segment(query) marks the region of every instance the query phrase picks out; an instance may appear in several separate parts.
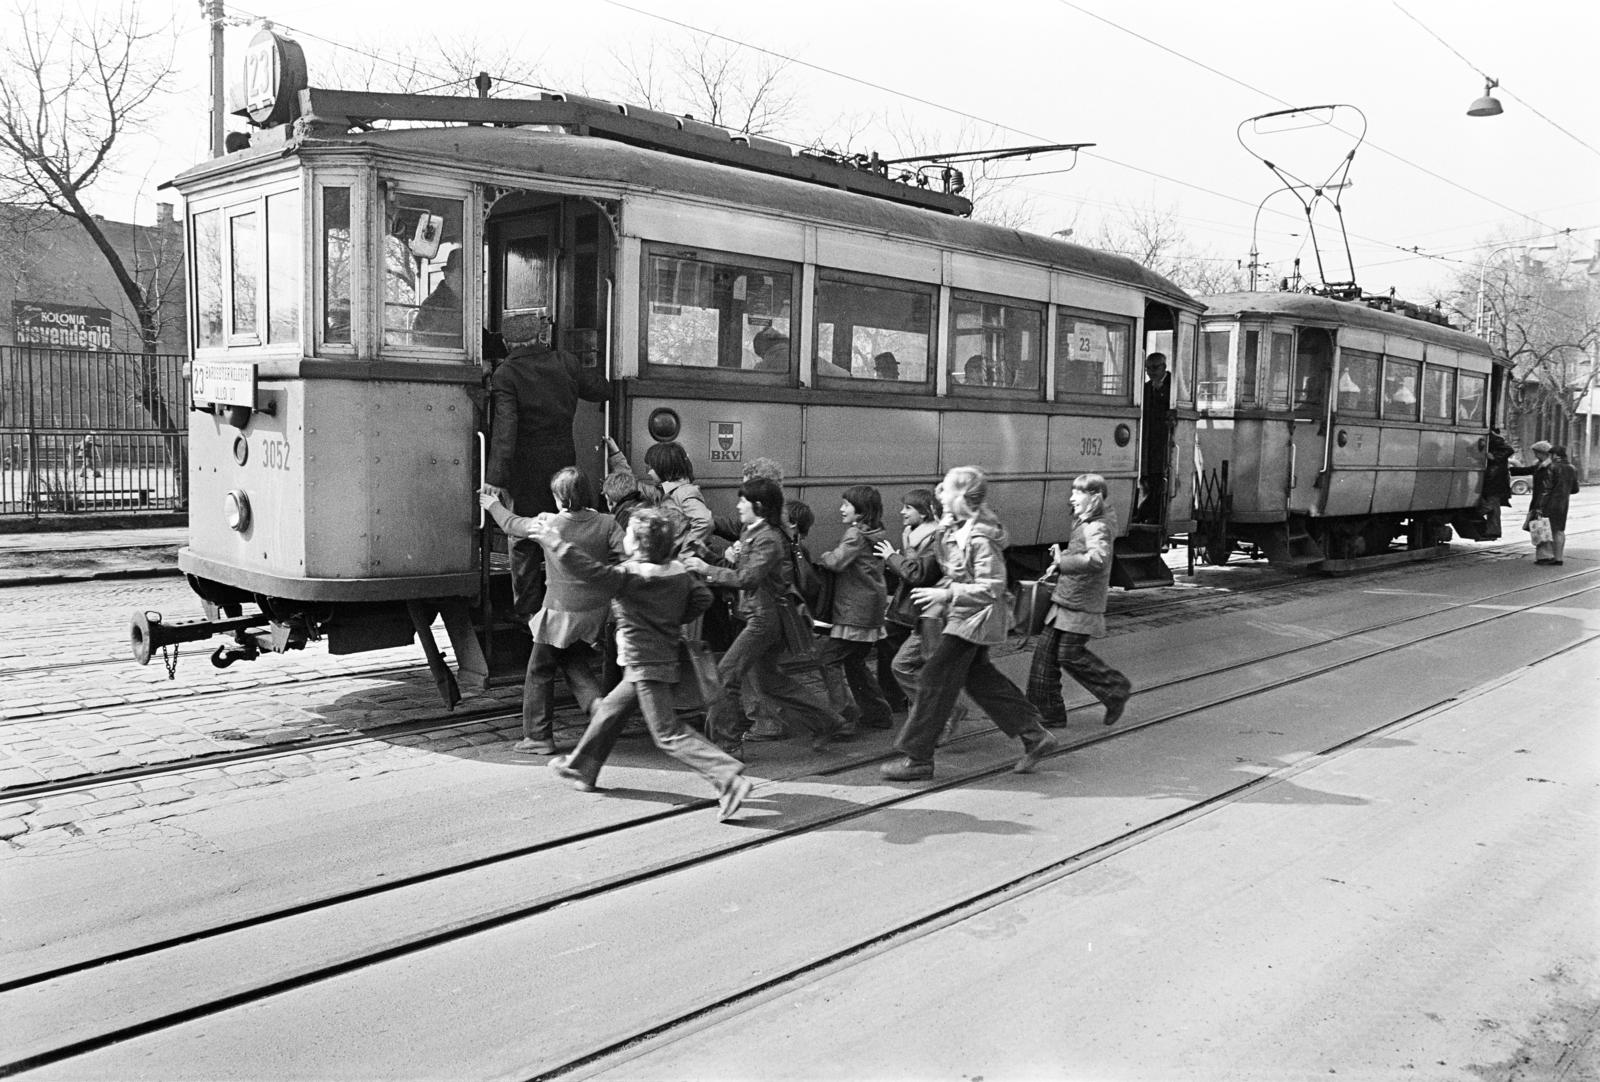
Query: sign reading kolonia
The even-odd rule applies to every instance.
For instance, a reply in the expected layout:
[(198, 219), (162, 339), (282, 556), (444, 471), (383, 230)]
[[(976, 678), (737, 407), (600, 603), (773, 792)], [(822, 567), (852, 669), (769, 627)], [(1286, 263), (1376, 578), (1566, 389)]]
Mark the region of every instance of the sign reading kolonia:
[(13, 305), (14, 339), (17, 345), (95, 351), (112, 350), (112, 314), (108, 309), (41, 302), (15, 301)]

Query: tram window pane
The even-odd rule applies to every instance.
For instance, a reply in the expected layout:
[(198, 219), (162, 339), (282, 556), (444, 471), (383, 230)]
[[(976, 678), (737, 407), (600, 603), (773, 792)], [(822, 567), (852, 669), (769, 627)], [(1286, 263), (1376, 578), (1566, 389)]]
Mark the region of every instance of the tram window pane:
[(1461, 425), (1484, 425), (1485, 407), (1487, 396), (1487, 376), (1461, 372), (1459, 378), (1459, 395), (1457, 403), (1457, 423)]
[(301, 220), (299, 192), (287, 192), (267, 197), (266, 203), (267, 213), (267, 277), (268, 343), (292, 342), (298, 340)]
[(254, 336), (258, 334), (257, 322), (259, 285), (258, 219), (254, 211), (229, 217), (230, 277), (232, 299), (230, 333), (239, 336)]
[(322, 259), (324, 313), (323, 318), (323, 340), (328, 343), (347, 344), (351, 341), (351, 297), (352, 239), (350, 227), (350, 189), (343, 187), (323, 188)]
[(1195, 324), (1187, 318), (1180, 322), (1178, 348), (1169, 365), (1172, 380), (1173, 390), (1170, 401), (1175, 406), (1192, 406), (1194, 401), (1193, 393), (1198, 344)]
[(1295, 369), (1295, 390), (1293, 406), (1295, 410), (1307, 413), (1319, 413), (1324, 409), (1327, 386), (1331, 376), (1332, 362), (1332, 338), (1324, 329), (1306, 327), (1299, 331)]
[(504, 296), (503, 310), (507, 312), (520, 312), (538, 310), (548, 313), (553, 293), (550, 283), (550, 255), (551, 239), (547, 233), (510, 239), (504, 246)]
[(1197, 385), (1197, 404), (1200, 409), (1226, 407), (1230, 401), (1228, 390), (1229, 350), (1231, 343), (1231, 331), (1227, 329), (1217, 330), (1203, 330)]
[(1384, 358), (1383, 407), (1382, 415), (1386, 419), (1414, 421), (1418, 419), (1418, 403), (1417, 390), (1420, 374), (1420, 363)]
[(1246, 330), (1244, 337), (1244, 346), (1238, 373), (1236, 400), (1241, 407), (1256, 404), (1257, 372), (1260, 359), (1260, 344), (1261, 332), (1257, 330)]
[(648, 364), (692, 368), (788, 373), (792, 364), (791, 330), (794, 276), (787, 272), (679, 256), (651, 255), (649, 259), (646, 359)]
[(929, 288), (892, 288), (823, 272), (819, 275), (816, 311), (816, 376), (823, 378), (867, 380), (919, 385), (929, 383), (931, 346), (934, 332), (935, 293)]
[(464, 294), (463, 200), (390, 189), (385, 202), (386, 225), (383, 240), (384, 345), (460, 350), (463, 345)]
[(223, 291), (221, 213), (215, 210), (196, 214), (193, 219), (194, 235), (194, 268), (196, 287), (196, 345), (202, 347), (226, 345), (223, 327)]
[(1042, 312), (1035, 308), (956, 295), (952, 301), (950, 365), (951, 388), (1038, 392), (1040, 378), (1040, 350), (1042, 335)]
[(1293, 362), (1293, 334), (1276, 332), (1271, 334), (1270, 350), (1265, 371), (1261, 373), (1261, 379), (1256, 390), (1262, 407), (1269, 409), (1284, 410), (1290, 408), (1290, 391)]
[(1424, 370), (1423, 381), (1423, 410), (1425, 419), (1449, 423), (1452, 415), (1452, 405), (1455, 395), (1455, 370), (1430, 366)]
[(1131, 359), (1131, 334), (1129, 325), (1084, 317), (1063, 311), (1058, 313), (1056, 370), (1057, 378), (1057, 397), (1084, 395), (1112, 397), (1126, 399), (1128, 395), (1128, 375)]
[(1378, 355), (1346, 348), (1341, 355), (1341, 372), (1338, 383), (1338, 411), (1375, 416), (1377, 411)]

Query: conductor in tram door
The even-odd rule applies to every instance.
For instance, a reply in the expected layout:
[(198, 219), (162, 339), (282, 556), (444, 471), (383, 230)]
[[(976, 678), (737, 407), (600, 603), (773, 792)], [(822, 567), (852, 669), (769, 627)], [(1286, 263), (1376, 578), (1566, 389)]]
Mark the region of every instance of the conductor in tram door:
[(779, 667), (785, 648), (777, 606), (794, 585), (787, 544), (779, 524), (785, 506), (781, 488), (770, 480), (755, 477), (741, 484), (736, 507), (744, 529), (739, 540), (715, 566), (699, 556), (684, 557), (683, 564), (712, 584), (740, 588), (740, 614), (746, 623), (717, 665), (720, 695), (708, 710), (707, 726), (721, 747), (736, 757), (742, 757), (744, 738), (752, 724), (740, 705), (740, 690), (746, 678), (755, 681), (757, 691), (812, 733), (812, 748), (820, 751), (843, 726), (842, 718), (813, 699), (801, 685)]
[(533, 642), (526, 671), (522, 709), (523, 737), (511, 750), (523, 754), (552, 755), (557, 751), (549, 708), (554, 676), (561, 669), (582, 713), (589, 714), (603, 693), (598, 674), (600, 656), (596, 649), (606, 622), (608, 596), (577, 575), (572, 562), (572, 553), (581, 553), (596, 561), (610, 563), (623, 559), (623, 532), (613, 516), (594, 510), (592, 484), (582, 471), (568, 466), (557, 473), (550, 485), (558, 511), (529, 517), (511, 515), (492, 490), (480, 494), (480, 502), (509, 537), (529, 540), (549, 552), (562, 551), (547, 563), (548, 585), (541, 608), (528, 620)]
[(965, 690), (1005, 734), (1020, 739), (1024, 751), (1012, 772), (1029, 774), (1058, 743), (1024, 693), (993, 665), (989, 649), (1005, 642), (1009, 624), (1004, 557), (1005, 530), (987, 504), (987, 479), (979, 468), (967, 465), (950, 470), (936, 492), (946, 511), (947, 527), (944, 537), (945, 576), (937, 586), (913, 589), (912, 600), (928, 615), (942, 614), (943, 624), (938, 643), (922, 670), (915, 701), (892, 746), (905, 757), (880, 768), (880, 774), (891, 780), (919, 780), (933, 777), (935, 748), (960, 692)]
[(1117, 529), (1114, 509), (1107, 504), (1107, 483), (1100, 474), (1084, 474), (1074, 480), (1070, 496), (1075, 519), (1068, 546), (1051, 546), (1050, 557), (1058, 576), (1043, 629), (1033, 654), (1027, 692), (1029, 700), (1039, 711), (1048, 727), (1067, 725), (1067, 712), (1061, 691), (1063, 670), (1105, 705), (1104, 725), (1113, 725), (1120, 719), (1132, 690), (1128, 677), (1109, 666), (1087, 648), (1088, 639), (1104, 635), (1104, 620), (1112, 562), (1112, 545)]
[[(610, 394), (610, 385), (597, 369), (584, 367), (574, 354), (551, 348), (552, 324), (547, 318), (529, 312), (505, 316), (500, 327), (508, 348), (507, 358), (496, 368), (491, 381), (492, 414), (486, 482), (510, 498), (511, 510), (523, 518), (558, 510), (549, 485), (558, 472), (577, 463), (572, 426), (579, 401), (604, 402)], [(510, 552), (514, 610), (523, 620), (532, 616), (541, 606), (544, 590), (543, 550), (535, 540), (523, 538), (511, 541)]]
[(462, 248), (456, 247), (448, 254), (443, 270), (442, 279), (420, 306), (412, 326), (414, 344), (447, 348), (460, 348), (463, 342), (464, 278)]
[(1154, 352), (1145, 359), (1146, 377), (1143, 389), (1141, 480), (1143, 495), (1135, 520), (1144, 522), (1159, 521), (1160, 509), (1166, 498), (1166, 473), (1170, 434), (1169, 423), (1171, 408), (1171, 378), (1165, 354)]
[(689, 729), (675, 712), (673, 685), (679, 682), (681, 626), (697, 618), (711, 602), (710, 590), (673, 557), (674, 527), (668, 515), (658, 508), (641, 508), (629, 518), (623, 541), (627, 561), (615, 567), (596, 560), (571, 542), (554, 537), (554, 527), (544, 522), (534, 528), (537, 537), (553, 546), (552, 562), (571, 568), (576, 577), (613, 600), (619, 657), (624, 669), (623, 679), (599, 702), (573, 753), (551, 760), (551, 768), (581, 791), (592, 792), (635, 704), (641, 709), (654, 744), (710, 781), (719, 795), (719, 820), (733, 817), (752, 788), (741, 763)]

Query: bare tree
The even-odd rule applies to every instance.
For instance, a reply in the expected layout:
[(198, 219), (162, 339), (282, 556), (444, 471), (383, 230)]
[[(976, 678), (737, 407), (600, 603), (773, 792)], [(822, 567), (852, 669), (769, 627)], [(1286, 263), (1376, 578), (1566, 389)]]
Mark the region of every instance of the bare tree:
[(165, 260), (165, 274), (150, 265), (159, 261), (131, 258), (120, 251), (86, 202), (91, 186), (116, 168), (118, 154), (144, 126), (155, 103), (173, 77), (176, 40), (172, 25), (146, 26), (136, 4), (114, 12), (95, 12), (78, 23), (62, 18), (53, 6), (44, 12), (35, 0), (16, 10), (15, 26), (0, 49), (0, 199), (70, 220), (83, 229), (103, 257), (134, 316), (145, 358), (134, 394), (157, 427), (165, 433), (182, 500), (186, 499), (186, 465), (180, 426), (183, 414), (162, 395), (155, 355), (159, 349), (164, 305), (169, 304), (173, 270), (181, 261)]
[(615, 96), (651, 109), (680, 114), (748, 134), (769, 136), (796, 118), (799, 97), (788, 81), (787, 63), (759, 53), (753, 58), (730, 43), (703, 35), (691, 35), (677, 42), (612, 53), (617, 69)]
[(542, 57), (528, 57), (516, 43), (500, 38), (487, 40), (479, 35), (444, 38), (434, 35), (424, 47), (409, 43), (393, 57), (387, 56), (381, 44), (366, 43), (324, 54), (308, 53), (309, 78), (313, 85), (332, 85), (402, 93), (471, 92), (479, 72), (490, 75), (489, 97), (522, 97), (542, 86)]
[(1538, 430), (1556, 442), (1572, 440), (1578, 410), (1585, 396), (1598, 387), (1597, 352), (1600, 348), (1600, 283), (1592, 276), (1574, 272), (1571, 245), (1560, 245), (1549, 260), (1535, 258), (1528, 252), (1505, 251), (1498, 260), (1486, 246), (1485, 259), (1458, 277), (1454, 292), (1458, 314), (1475, 320), (1481, 311), (1484, 336), (1513, 367), (1507, 424), (1516, 429), (1524, 416), (1536, 417)]
[(1191, 293), (1202, 296), (1245, 289), (1245, 274), (1236, 260), (1197, 247), (1190, 242), (1174, 207), (1140, 206), (1119, 203), (1115, 212), (1101, 218), (1092, 229), (1076, 231), (1085, 244), (1128, 257), (1168, 278)]

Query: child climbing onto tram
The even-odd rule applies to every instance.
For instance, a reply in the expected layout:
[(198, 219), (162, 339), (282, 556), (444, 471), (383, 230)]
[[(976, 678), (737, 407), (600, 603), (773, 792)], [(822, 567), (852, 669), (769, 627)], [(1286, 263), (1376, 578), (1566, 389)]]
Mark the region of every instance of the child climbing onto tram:
[[(625, 676), (600, 702), (572, 754), (551, 760), (550, 768), (581, 791), (594, 792), (600, 774), (635, 704), (641, 709), (654, 744), (706, 778), (718, 792), (720, 821), (734, 817), (753, 786), (742, 774), (742, 764), (688, 728), (674, 710), (673, 685), (679, 681), (681, 626), (697, 617), (711, 602), (710, 590), (671, 555), (676, 533), (670, 517), (658, 508), (642, 508), (630, 516), (623, 540), (626, 562), (617, 566), (606, 565), (564, 541), (555, 541), (551, 555), (584, 581), (612, 598), (618, 629), (618, 652)], [(546, 544), (551, 531), (547, 524), (534, 525), (532, 534)]]

